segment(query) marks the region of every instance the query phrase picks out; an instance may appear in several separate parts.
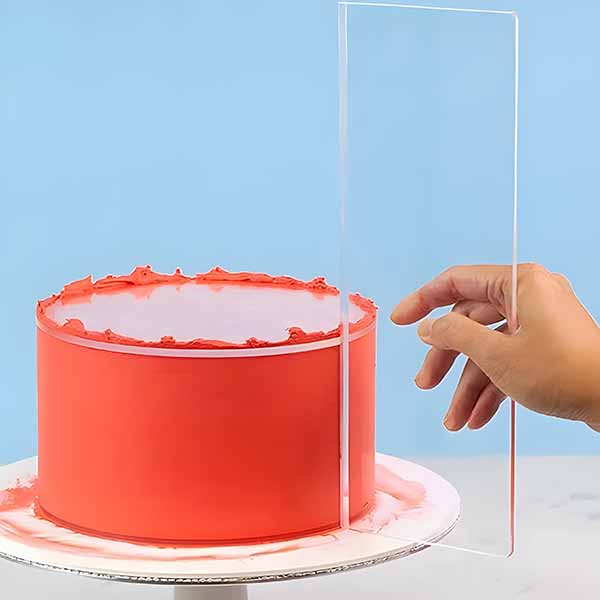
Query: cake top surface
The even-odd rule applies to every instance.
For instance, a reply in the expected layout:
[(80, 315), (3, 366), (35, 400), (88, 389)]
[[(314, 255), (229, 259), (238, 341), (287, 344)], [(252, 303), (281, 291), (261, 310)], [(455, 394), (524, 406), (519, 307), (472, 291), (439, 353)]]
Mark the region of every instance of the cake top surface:
[[(120, 344), (170, 348), (222, 349), (233, 348), (254, 348), (306, 343), (338, 337), (340, 333), (340, 291), (327, 284), (323, 277), (306, 282), (292, 278), (253, 273), (232, 273), (217, 267), (210, 271), (192, 276), (183, 275), (179, 269), (173, 274), (158, 274), (149, 267), (137, 267), (130, 275), (110, 276), (94, 281), (89, 277), (66, 285), (60, 293), (39, 302), (37, 309), (38, 323), (47, 329), (98, 341)], [(349, 305), (350, 332), (367, 328), (375, 319), (376, 308), (372, 301), (352, 294)]]

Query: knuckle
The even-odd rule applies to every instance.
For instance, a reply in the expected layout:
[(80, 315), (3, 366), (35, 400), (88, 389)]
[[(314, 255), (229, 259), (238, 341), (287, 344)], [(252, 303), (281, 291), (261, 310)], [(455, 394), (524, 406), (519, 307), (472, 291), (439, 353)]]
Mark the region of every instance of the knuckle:
[(524, 277), (528, 277), (532, 275), (539, 274), (549, 274), (548, 270), (542, 265), (538, 263), (532, 262), (520, 264), (519, 267), (519, 273)]
[(519, 283), (527, 285), (539, 285), (552, 279), (552, 273), (542, 265), (535, 263), (527, 263), (519, 267)]
[(451, 312), (446, 315), (437, 319), (433, 324), (432, 328), (432, 332), (433, 336), (439, 339), (445, 339), (454, 329), (457, 321), (460, 317), (455, 313)]
[(567, 285), (568, 287), (572, 287), (572, 285), (570, 281), (566, 276), (561, 273), (553, 273), (554, 278), (561, 283)]
[(452, 266), (446, 268), (440, 275), (440, 277), (452, 279), (455, 275), (461, 271), (464, 267), (463, 265), (452, 265)]
[(473, 301), (463, 300), (456, 303), (453, 307), (451, 311), (452, 313), (456, 313), (461, 314), (465, 316), (469, 316), (474, 308), (475, 304)]
[(452, 279), (456, 271), (456, 267), (454, 266), (450, 266), (445, 269), (439, 274), (437, 278), (440, 279), (446, 280), (447, 279)]
[[(466, 379), (462, 382), (462, 389), (466, 396), (470, 396), (477, 397), (481, 391), (481, 383), (478, 378), (472, 378)], [(479, 368), (476, 369), (479, 371)]]

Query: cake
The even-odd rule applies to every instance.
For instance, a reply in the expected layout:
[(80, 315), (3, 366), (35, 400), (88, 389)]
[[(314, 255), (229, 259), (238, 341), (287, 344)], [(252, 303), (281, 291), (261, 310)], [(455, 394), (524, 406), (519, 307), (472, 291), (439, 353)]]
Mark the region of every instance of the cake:
[[(249, 273), (231, 273), (219, 268), (194, 276), (158, 273), (140, 266), (127, 276), (110, 276), (94, 281), (89, 277), (64, 286), (62, 292), (37, 303), (38, 432), (39, 440), (37, 499), (40, 514), (58, 524), (86, 534), (163, 545), (223, 545), (288, 539), (329, 531), (340, 527), (340, 451), (341, 361), (339, 291), (320, 278), (306, 282), (291, 278)], [(374, 499), (375, 305), (355, 294), (349, 302), (350, 359), (348, 447), (350, 520), (358, 519), (370, 509)]]

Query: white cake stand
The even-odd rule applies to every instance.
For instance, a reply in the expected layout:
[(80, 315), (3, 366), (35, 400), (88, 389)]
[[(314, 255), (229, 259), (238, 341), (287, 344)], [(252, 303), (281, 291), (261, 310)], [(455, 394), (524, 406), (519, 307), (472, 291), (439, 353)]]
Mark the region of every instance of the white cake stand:
[[(424, 486), (425, 499), (418, 507), (410, 506), (400, 494), (379, 485), (373, 510), (349, 529), (290, 541), (231, 547), (194, 547), (160, 548), (98, 538), (77, 533), (36, 517), (33, 502), (15, 509), (0, 511), (0, 557), (31, 566), (113, 581), (175, 586), (176, 599), (242, 600), (247, 598), (247, 585), (251, 583), (289, 580), (337, 573), (371, 566), (413, 554), (442, 539), (454, 528), (460, 513), (460, 499), (455, 489), (440, 476), (417, 464), (381, 454), (376, 461), (389, 473), (410, 485)], [(32, 458), (0, 468), (0, 490), (26, 485), (36, 477), (37, 461)], [(0, 508), (3, 495), (7, 491), (0, 491)]]

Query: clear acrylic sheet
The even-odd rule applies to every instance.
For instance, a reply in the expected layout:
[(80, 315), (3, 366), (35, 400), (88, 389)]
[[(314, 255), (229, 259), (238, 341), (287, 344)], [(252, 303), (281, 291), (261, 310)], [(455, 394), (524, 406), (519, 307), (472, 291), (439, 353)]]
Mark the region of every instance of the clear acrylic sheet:
[[(270, 1), (242, 14), (228, 3), (171, 7), (125, 5), (107, 10), (104, 4), (60, 2), (35, 14), (14, 4), (4, 17), (0, 63), (7, 76), (3, 192), (10, 201), (5, 216), (9, 224), (2, 241), (7, 257), (0, 273), (10, 285), (3, 362), (3, 398), (7, 411), (0, 465), (36, 454), (35, 303), (81, 277), (128, 273), (136, 266), (151, 264), (155, 271), (172, 274), (177, 266), (190, 276), (219, 265), (230, 270), (289, 275), (306, 281), (321, 275), (344, 290), (373, 298), (379, 306), (378, 377), (378, 450), (433, 469), (459, 490), (463, 514), (455, 531), (444, 543), (499, 554), (507, 553), (511, 537), (511, 415), (508, 401), (487, 431), (450, 436), (441, 429), (441, 417), (452, 388), (451, 381), (429, 395), (417, 394), (411, 382), (423, 352), (412, 328), (397, 330), (386, 317), (397, 299), (452, 262), (511, 261), (514, 91), (514, 18), (510, 15), (417, 10), (388, 5), (341, 4), (341, 112), (343, 249), (341, 278), (338, 257), (338, 205), (335, 198), (335, 110), (321, 107), (328, 88), (313, 72), (323, 58), (307, 44), (306, 31), (320, 27), (320, 7), (296, 12), (293, 29), (280, 2)], [(340, 526), (364, 532), (348, 519), (347, 494), (348, 397), (340, 398), (341, 429), (335, 409), (326, 435), (332, 439), (333, 483), (341, 489)], [(372, 544), (373, 555), (392, 554), (426, 540), (418, 536), (398, 546)], [(354, 365), (343, 359), (342, 390)], [(240, 314), (266, 305), (251, 301), (240, 305)], [(295, 406), (297, 419), (307, 419), (302, 401)], [(299, 325), (324, 329), (309, 316)], [(338, 475), (338, 439), (343, 459)], [(329, 545), (318, 558), (327, 563)], [(341, 353), (349, 344), (347, 326)], [(294, 473), (293, 459), (283, 470)]]
[[(377, 332), (376, 437), (378, 451), (407, 461), (405, 478), (389, 482), (387, 494), (377, 493), (376, 503), (398, 503), (393, 521), (361, 520), (351, 522), (349, 527), (381, 536), (404, 538), (423, 544), (436, 543), (493, 555), (509, 555), (514, 547), (514, 404), (505, 400), (494, 419), (480, 431), (447, 432), (441, 424), (461, 371), (457, 363), (439, 387), (427, 392), (418, 389), (413, 381), (427, 349), (416, 335), (416, 326), (399, 327), (390, 321), (390, 313), (400, 299), (452, 265), (496, 263), (514, 265), (516, 258), (516, 173), (518, 73), (518, 21), (513, 12), (408, 6), (385, 3), (340, 2), (339, 7), (341, 188), (343, 223), (342, 262), (342, 298), (355, 291), (373, 299), (379, 308)], [(353, 364), (346, 326), (343, 365), (344, 394), (342, 416), (342, 476), (348, 488), (352, 409), (350, 381), (360, 364)], [(413, 465), (428, 467), (451, 486), (439, 488)], [(348, 496), (342, 495), (342, 512), (348, 522)], [(378, 484), (390, 474), (380, 468), (377, 472)]]

